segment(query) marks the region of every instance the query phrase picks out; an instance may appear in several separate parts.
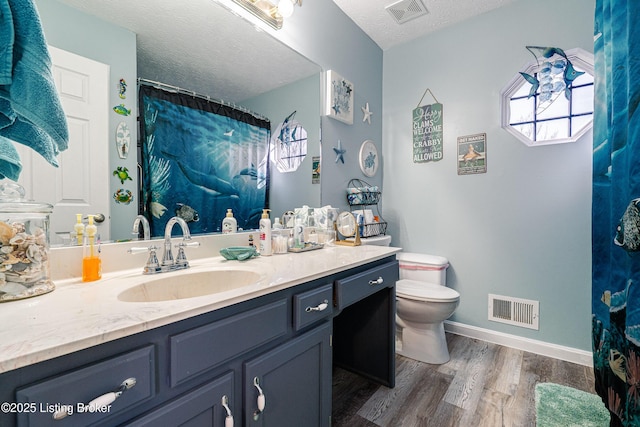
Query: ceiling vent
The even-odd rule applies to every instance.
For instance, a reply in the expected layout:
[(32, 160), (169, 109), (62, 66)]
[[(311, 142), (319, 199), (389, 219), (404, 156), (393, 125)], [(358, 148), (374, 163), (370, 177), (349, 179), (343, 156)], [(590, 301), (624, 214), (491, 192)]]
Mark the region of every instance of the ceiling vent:
[(385, 8), (392, 16), (398, 24), (402, 24), (415, 18), (425, 15), (429, 13), (421, 0), (402, 0), (390, 5)]

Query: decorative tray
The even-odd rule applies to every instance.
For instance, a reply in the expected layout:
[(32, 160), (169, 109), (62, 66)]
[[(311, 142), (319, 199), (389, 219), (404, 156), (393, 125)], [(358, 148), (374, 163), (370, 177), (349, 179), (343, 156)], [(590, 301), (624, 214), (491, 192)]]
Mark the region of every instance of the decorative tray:
[(303, 247), (293, 247), (288, 249), (289, 252), (299, 253), (323, 248), (324, 244), (311, 242), (305, 242)]

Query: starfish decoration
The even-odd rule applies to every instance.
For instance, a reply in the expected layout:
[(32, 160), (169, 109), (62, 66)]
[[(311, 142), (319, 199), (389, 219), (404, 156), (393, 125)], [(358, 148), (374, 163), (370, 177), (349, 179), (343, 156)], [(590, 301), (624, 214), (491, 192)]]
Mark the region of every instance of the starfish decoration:
[(369, 106), (368, 101), (365, 106), (366, 107), (361, 107), (361, 109), (364, 115), (363, 120), (363, 122), (368, 122), (368, 124), (371, 124), (371, 117), (372, 113), (369, 109)]
[(346, 149), (343, 149), (341, 146), (341, 142), (342, 141), (338, 140), (338, 147), (333, 147), (333, 149), (337, 156), (335, 162), (336, 163), (340, 160), (344, 165), (344, 157), (343, 157), (346, 152)]

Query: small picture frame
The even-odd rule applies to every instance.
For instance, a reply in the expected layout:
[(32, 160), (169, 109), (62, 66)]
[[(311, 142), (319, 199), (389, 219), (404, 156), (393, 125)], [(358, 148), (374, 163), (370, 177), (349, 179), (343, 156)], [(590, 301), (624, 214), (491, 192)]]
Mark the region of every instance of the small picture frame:
[(353, 124), (354, 96), (354, 84), (345, 79), (333, 70), (326, 71), (326, 92), (325, 115), (350, 125)]

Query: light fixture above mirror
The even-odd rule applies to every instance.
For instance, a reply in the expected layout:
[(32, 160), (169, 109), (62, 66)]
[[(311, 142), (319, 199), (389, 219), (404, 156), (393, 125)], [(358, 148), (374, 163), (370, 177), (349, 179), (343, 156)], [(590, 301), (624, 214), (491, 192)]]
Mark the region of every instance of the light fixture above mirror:
[(281, 29), (283, 24), (284, 18), (290, 17), (293, 13), (294, 7), (296, 4), (300, 6), (302, 5), (302, 0), (280, 0), (275, 3), (270, 0), (231, 0), (235, 3), (273, 28), (277, 30)]

